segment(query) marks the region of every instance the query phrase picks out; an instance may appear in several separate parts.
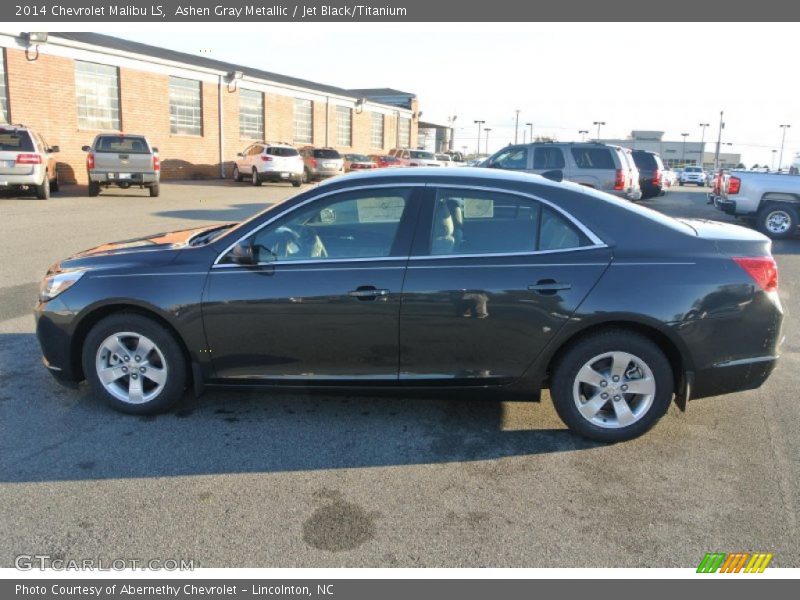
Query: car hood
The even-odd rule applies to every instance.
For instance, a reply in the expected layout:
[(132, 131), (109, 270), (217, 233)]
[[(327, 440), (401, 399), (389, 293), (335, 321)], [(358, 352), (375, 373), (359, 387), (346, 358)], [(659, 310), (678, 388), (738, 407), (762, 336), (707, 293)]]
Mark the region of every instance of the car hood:
[(228, 224), (218, 224), (169, 232), (164, 232), (132, 239), (103, 244), (80, 252), (69, 257), (50, 268), (54, 270), (70, 268), (84, 268), (121, 263), (134, 263), (147, 262), (153, 264), (163, 264), (173, 261), (179, 250), (186, 248), (191, 239), (205, 232), (225, 226)]

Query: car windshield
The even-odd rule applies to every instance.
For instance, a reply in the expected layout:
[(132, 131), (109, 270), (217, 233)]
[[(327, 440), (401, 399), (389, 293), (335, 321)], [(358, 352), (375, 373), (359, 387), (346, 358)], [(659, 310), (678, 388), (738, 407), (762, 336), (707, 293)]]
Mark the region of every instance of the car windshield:
[(114, 136), (101, 136), (96, 139), (95, 150), (98, 152), (114, 152), (132, 154), (150, 154), (150, 149), (145, 139), (139, 136), (130, 136), (116, 135)]
[(392, 156), (385, 156), (381, 157), (381, 159), (382, 161), (391, 163), (392, 162), (397, 162), (398, 160), (396, 157)]
[(410, 150), (410, 157), (416, 159), (428, 159), (435, 160), (434, 154), (431, 152), (422, 151), (414, 150)]
[(19, 151), (30, 152), (34, 151), (32, 139), (27, 131), (0, 129), (0, 151)]
[(289, 157), (298, 155), (298, 151), (294, 148), (278, 147), (271, 147), (267, 149), (266, 154), (281, 157)]
[(334, 149), (314, 149), (313, 154), (314, 158), (331, 159), (338, 159), (342, 157), (339, 152)]

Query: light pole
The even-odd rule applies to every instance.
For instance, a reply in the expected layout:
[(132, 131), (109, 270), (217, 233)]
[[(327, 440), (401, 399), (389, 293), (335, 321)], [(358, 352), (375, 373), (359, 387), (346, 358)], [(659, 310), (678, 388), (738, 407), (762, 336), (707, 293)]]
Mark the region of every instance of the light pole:
[(584, 142), (585, 140), (585, 135), (589, 133), (589, 131), (587, 130), (579, 130), (579, 132), (578, 133), (582, 135), (581, 141)]
[(778, 171), (782, 170), (781, 169), (783, 152), (785, 140), (786, 130), (792, 126), (788, 124), (781, 124), (780, 126), (783, 131), (782, 135), (782, 139), (778, 164)]
[(515, 135), (514, 142), (516, 145), (518, 141), (518, 137), (519, 119), (520, 109), (516, 109), (515, 130)]
[(600, 141), (600, 132), (601, 126), (605, 125), (607, 123), (603, 121), (594, 121), (592, 124), (597, 126), (597, 141)]
[(530, 142), (532, 143), (534, 142), (533, 133), (533, 124), (532, 122), (528, 122), (524, 124), (530, 129)]
[(775, 157), (775, 156), (777, 152), (776, 148), (771, 150), (772, 156), (772, 158), (770, 171), (774, 171)]
[(485, 152), (487, 155), (489, 154), (488, 149), (489, 137), (489, 133), (493, 130), (490, 128), (484, 128), (484, 132), (486, 133), (485, 146), (486, 149)]
[(715, 155), (714, 162), (714, 170), (716, 174), (719, 168), (719, 160), (721, 141), (722, 131), (724, 128), (725, 124), (723, 120), (724, 111), (720, 111), (720, 118), (718, 134), (718, 139), (716, 145)]
[(704, 158), (705, 150), (704, 141), (706, 128), (711, 125), (708, 123), (701, 123), (698, 125), (702, 128), (701, 139), (701, 147), (700, 151), (701, 155), (700, 160), (700, 166), (705, 169)]
[(681, 161), (684, 167), (686, 164), (685, 158), (685, 154), (686, 138), (688, 137), (689, 133), (681, 133), (682, 138), (683, 136), (682, 155), (682, 159)]
[(483, 120), (474, 120), (474, 124), (476, 124), (478, 129), (478, 135), (476, 147), (476, 157), (480, 155), (480, 147), (481, 129), (482, 125), (486, 122)]

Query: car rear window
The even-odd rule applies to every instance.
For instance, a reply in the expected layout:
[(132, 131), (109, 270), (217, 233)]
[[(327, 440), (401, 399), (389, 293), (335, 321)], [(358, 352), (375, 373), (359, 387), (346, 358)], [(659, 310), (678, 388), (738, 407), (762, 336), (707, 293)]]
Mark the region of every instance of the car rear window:
[(269, 155), (281, 157), (289, 157), (298, 155), (298, 151), (294, 148), (276, 147), (269, 147), (265, 152)]
[(331, 159), (338, 159), (342, 157), (339, 152), (334, 149), (314, 149), (313, 154), (314, 158)]
[(657, 169), (658, 165), (655, 157), (653, 154), (645, 152), (633, 152), (634, 161), (637, 167), (641, 170), (647, 170), (651, 171)]
[(586, 169), (607, 169), (612, 170), (616, 168), (610, 149), (606, 148), (571, 148), (572, 155), (578, 167)]
[(30, 152), (34, 151), (34, 147), (32, 139), (27, 131), (12, 130), (0, 129), (0, 151), (19, 151)]
[(125, 136), (102, 136), (97, 139), (95, 150), (99, 152), (115, 152), (133, 154), (149, 154), (150, 150), (145, 139), (141, 137)]

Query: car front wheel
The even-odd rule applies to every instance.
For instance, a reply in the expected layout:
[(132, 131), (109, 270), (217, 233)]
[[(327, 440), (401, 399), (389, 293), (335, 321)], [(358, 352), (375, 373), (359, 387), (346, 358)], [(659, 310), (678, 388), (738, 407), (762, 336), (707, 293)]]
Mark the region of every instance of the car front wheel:
[(634, 332), (618, 330), (611, 330), (586, 337), (568, 349), (556, 366), (552, 377), (551, 395), (558, 414), (568, 427), (585, 438), (603, 442), (618, 442), (638, 437), (650, 429), (666, 412), (672, 398), (674, 386), (671, 364), (659, 347), (646, 337)]
[(251, 181), (253, 186), (261, 186), (262, 182), (258, 172), (255, 168), (252, 171), (252, 176)]
[(94, 395), (120, 411), (133, 414), (151, 414), (161, 412), (173, 406), (182, 396), (187, 380), (185, 359), (178, 343), (171, 333), (154, 321), (139, 314), (121, 313), (102, 319), (90, 331), (83, 346), (82, 363), (85, 376)]

